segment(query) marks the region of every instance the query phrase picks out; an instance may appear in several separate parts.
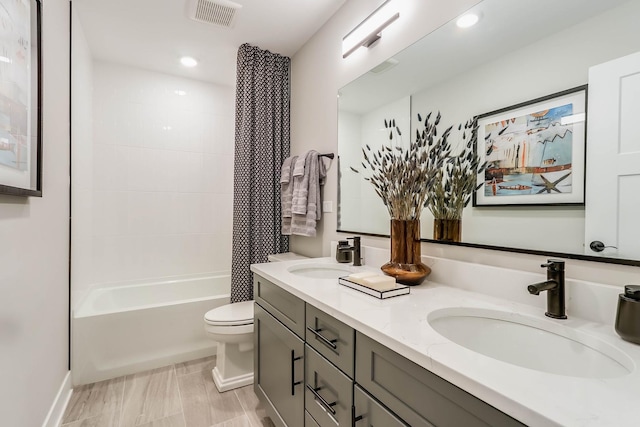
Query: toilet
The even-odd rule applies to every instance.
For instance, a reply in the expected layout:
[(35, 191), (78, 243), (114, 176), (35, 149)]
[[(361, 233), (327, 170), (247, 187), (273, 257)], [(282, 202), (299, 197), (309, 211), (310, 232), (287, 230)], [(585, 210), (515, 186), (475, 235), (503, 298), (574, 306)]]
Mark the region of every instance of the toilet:
[[(253, 339), (254, 301), (244, 301), (239, 303), (227, 304), (208, 311), (204, 316), (205, 330), (208, 336), (218, 344), (216, 365), (212, 371), (213, 380), (218, 390), (222, 392), (245, 386), (253, 383)], [(289, 252), (281, 254), (268, 255), (269, 262), (274, 262), (308, 258), (294, 253)]]

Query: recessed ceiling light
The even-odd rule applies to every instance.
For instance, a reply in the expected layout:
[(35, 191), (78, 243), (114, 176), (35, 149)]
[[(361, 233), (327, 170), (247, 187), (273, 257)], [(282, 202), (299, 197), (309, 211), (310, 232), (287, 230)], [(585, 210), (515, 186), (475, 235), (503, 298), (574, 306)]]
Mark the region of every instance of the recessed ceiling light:
[(479, 18), (476, 14), (469, 13), (462, 16), (456, 21), (457, 26), (461, 28), (466, 28), (470, 27), (474, 25), (478, 22)]
[(195, 67), (198, 63), (194, 58), (185, 56), (180, 59), (181, 64), (186, 67)]
[(180, 96), (184, 96), (186, 95), (186, 91), (182, 90), (175, 90), (174, 93)]
[(9, 58), (4, 56), (0, 56), (0, 62), (8, 63), (12, 63), (12, 60)]

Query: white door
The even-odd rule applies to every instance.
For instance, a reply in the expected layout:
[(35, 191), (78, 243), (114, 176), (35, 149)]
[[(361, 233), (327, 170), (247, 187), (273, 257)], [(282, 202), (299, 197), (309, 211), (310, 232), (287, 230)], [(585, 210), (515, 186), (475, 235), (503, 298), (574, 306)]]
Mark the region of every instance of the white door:
[(598, 254), (590, 249), (591, 242), (597, 241), (616, 248), (606, 248), (599, 254), (630, 259), (640, 259), (640, 52), (589, 68), (589, 74), (587, 132), (588, 143), (587, 148), (585, 234), (585, 253), (592, 255)]

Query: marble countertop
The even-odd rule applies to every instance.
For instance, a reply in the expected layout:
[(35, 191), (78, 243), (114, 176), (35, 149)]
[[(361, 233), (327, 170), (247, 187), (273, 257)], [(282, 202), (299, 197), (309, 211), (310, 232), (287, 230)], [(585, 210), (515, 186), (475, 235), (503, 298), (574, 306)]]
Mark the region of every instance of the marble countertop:
[[(637, 367), (640, 363), (640, 346), (623, 341), (615, 333), (611, 324), (600, 323), (571, 316), (566, 320), (556, 320), (545, 317), (543, 308), (497, 297), (479, 292), (483, 281), (476, 276), (470, 278), (479, 288), (471, 292), (469, 282), (462, 288), (426, 281), (422, 285), (411, 287), (411, 294), (383, 300), (378, 299), (338, 284), (336, 279), (317, 279), (297, 276), (287, 270), (294, 265), (316, 263), (336, 263), (331, 257), (315, 259), (251, 265), (251, 270), (414, 362), (524, 423), (530, 426), (640, 426), (640, 373)], [(504, 311), (537, 318), (542, 322), (560, 324), (596, 338), (617, 348), (628, 356), (627, 365), (632, 373), (620, 377), (592, 379), (551, 374), (502, 362), (467, 349), (438, 334), (427, 321), (429, 314), (437, 310), (451, 307), (463, 307)], [(367, 266), (351, 268), (358, 271), (374, 268)], [(466, 264), (461, 262), (458, 270), (464, 270)], [(501, 274), (493, 268), (493, 274)]]

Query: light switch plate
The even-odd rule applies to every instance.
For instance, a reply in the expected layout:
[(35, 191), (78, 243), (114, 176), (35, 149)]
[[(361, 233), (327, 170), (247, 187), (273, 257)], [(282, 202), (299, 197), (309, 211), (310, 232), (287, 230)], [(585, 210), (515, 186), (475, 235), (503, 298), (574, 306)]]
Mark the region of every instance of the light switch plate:
[(328, 213), (333, 212), (333, 202), (331, 201), (323, 201), (323, 211), (324, 213)]

